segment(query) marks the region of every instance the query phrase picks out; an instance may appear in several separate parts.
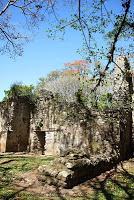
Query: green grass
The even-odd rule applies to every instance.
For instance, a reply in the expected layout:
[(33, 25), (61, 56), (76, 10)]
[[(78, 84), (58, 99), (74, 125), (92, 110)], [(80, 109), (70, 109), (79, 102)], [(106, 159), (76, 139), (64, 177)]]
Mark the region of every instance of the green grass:
[[(52, 160), (54, 159), (51, 157), (26, 157), (20, 156), (22, 157), (18, 156), (20, 157), (12, 156), (3, 156), (5, 157), (0, 157), (1, 168), (7, 169), (9, 171), (13, 173), (24, 172), (35, 169), (40, 165), (47, 164)], [(8, 161), (9, 161), (11, 162), (8, 163)], [(3, 163), (2, 161), (3, 159)], [(7, 161), (7, 164), (6, 162)]]
[(39, 165), (48, 164), (54, 159), (51, 157), (26, 157), (20, 156), (22, 157), (10, 156), (1, 156), (0, 159), (0, 200), (11, 200), (9, 199), (16, 200), (60, 200), (130, 200), (134, 199), (134, 159), (132, 162), (131, 160), (127, 162), (127, 167), (123, 168), (120, 168), (111, 176), (99, 178), (97, 176), (94, 180), (88, 181), (88, 185), (91, 189), (86, 191), (85, 193), (82, 191), (78, 191), (81, 192), (81, 196), (79, 197), (76, 195), (75, 197), (69, 196), (69, 193), (64, 196), (56, 192), (54, 193), (48, 194), (48, 196), (43, 196), (39, 194), (27, 192), (25, 189), (20, 190), (15, 188), (13, 184), (13, 180), (19, 179), (20, 175), (21, 175), (26, 172), (29, 172), (38, 168)]
[(12, 196), (15, 192), (17, 192), (12, 184), (14, 179), (18, 179), (20, 175), (26, 172), (31, 171), (37, 169), (40, 165), (49, 164), (52, 159), (53, 161), (53, 158), (51, 157), (34, 157), (12, 156), (1, 156), (0, 159), (0, 199), (4, 199), (6, 195), (7, 200), (8, 198), (8, 197)]

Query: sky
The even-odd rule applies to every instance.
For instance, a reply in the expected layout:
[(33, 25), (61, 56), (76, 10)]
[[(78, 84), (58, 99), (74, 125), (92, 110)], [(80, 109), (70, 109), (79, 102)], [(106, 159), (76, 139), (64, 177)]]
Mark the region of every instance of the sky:
[[(38, 33), (33, 38), (33, 40), (24, 45), (24, 52), (22, 56), (20, 57), (16, 57), (16, 59), (15, 60), (11, 59), (8, 55), (0, 55), (0, 99), (1, 101), (4, 96), (4, 90), (6, 90), (10, 88), (11, 84), (15, 83), (16, 82), (21, 82), (25, 84), (32, 84), (36, 85), (38, 83), (38, 79), (45, 76), (50, 72), (53, 70), (58, 69), (62, 69), (64, 65), (64, 63), (71, 62), (71, 61), (83, 59), (80, 54), (76, 53), (77, 49), (82, 47), (82, 38), (79, 32), (71, 29), (67, 30), (63, 41), (58, 39), (53, 40), (50, 38), (48, 38), (46, 32), (45, 33), (46, 28), (47, 27), (42, 24), (41, 28), (37, 31)], [(119, 7), (116, 3), (120, 0), (113, 0), (111, 6), (115, 7), (118, 11)], [(18, 24), (18, 19), (19, 15), (16, 13), (15, 19)], [(101, 38), (98, 38), (101, 44), (103, 42)], [(63, 15), (65, 11), (63, 9)]]
[[(62, 69), (65, 63), (72, 61), (81, 59), (81, 56), (75, 51), (82, 46), (82, 38), (79, 32), (72, 30), (68, 30), (65, 35), (64, 40), (48, 38), (46, 31), (48, 27), (46, 22), (42, 22), (38, 31), (38, 29), (34, 32), (34, 36), (32, 36), (32, 41), (28, 42), (29, 43), (24, 44), (24, 54), (20, 57), (16, 57), (14, 60), (7, 55), (0, 55), (0, 102), (4, 96), (4, 90), (9, 89), (12, 84), (17, 82), (21, 82), (24, 84), (31, 84), (36, 85), (40, 77), (44, 77), (53, 70), (58, 69)], [(13, 16), (12, 20), (21, 28), (21, 20), (23, 20), (21, 16), (17, 11), (18, 10), (12, 9), (11, 14), (13, 11)]]
[(54, 39), (56, 40), (49, 39), (46, 34), (45, 31), (41, 30), (34, 38), (33, 41), (31, 41), (27, 44), (24, 45), (24, 52), (22, 56), (20, 57), (16, 57), (15, 60), (11, 59), (8, 55), (0, 55), (0, 66), (1, 64), (0, 71), (0, 100), (2, 99), (4, 94), (4, 90), (6, 90), (10, 87), (12, 83), (17, 82), (22, 82), (25, 84), (32, 84), (36, 85), (40, 77), (43, 77), (53, 70), (57, 69), (61, 69), (64, 65), (64, 63), (65, 63), (76, 60), (81, 59), (80, 55), (76, 53), (76, 50), (81, 47), (82, 42), (78, 32), (74, 31), (70, 31), (66, 33), (65, 38), (64, 40)]

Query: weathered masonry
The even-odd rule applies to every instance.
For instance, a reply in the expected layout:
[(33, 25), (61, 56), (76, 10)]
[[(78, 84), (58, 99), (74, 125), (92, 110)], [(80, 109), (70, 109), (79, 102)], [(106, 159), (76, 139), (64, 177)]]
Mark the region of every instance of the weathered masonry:
[[(69, 103), (61, 101), (60, 98), (48, 91), (42, 91), (42, 96), (40, 96), (35, 104), (32, 103), (28, 97), (21, 96), (13, 98), (5, 102), (0, 102), (0, 152), (31, 152), (39, 154), (64, 155), (71, 149), (78, 149), (85, 152), (88, 156), (95, 155), (106, 154), (106, 157), (112, 154), (120, 155), (121, 159), (125, 159), (133, 150), (129, 148), (133, 146), (132, 144), (134, 137), (133, 124), (134, 114), (131, 108), (131, 104), (127, 105), (129, 109), (127, 111), (120, 109), (104, 112), (100, 112), (93, 110), (91, 110), (85, 106), (79, 103)], [(129, 98), (133, 102), (133, 91), (134, 77), (128, 76), (122, 77), (120, 71), (116, 70), (114, 77), (115, 81), (114, 88), (116, 98), (121, 100), (120, 104), (124, 103), (124, 106)], [(121, 57), (117, 62), (124, 70), (128, 71), (128, 67), (124, 65), (124, 57)], [(122, 86), (122, 80), (124, 81)]]
[(3, 152), (18, 152), (27, 151), (28, 145), (29, 145), (30, 125), (30, 108), (26, 100), (26, 98), (21, 98), (20, 96), (20, 98), (15, 100), (15, 99), (10, 101), (1, 103), (0, 108), (0, 151)]
[[(121, 149), (120, 132), (120, 125), (117, 112), (110, 111), (106, 113), (98, 113), (83, 106), (79, 104), (66, 104), (66, 105), (61, 102), (49, 92), (45, 91), (44, 95), (38, 99), (36, 104), (36, 108), (33, 109), (33, 107), (26, 97), (19, 97), (6, 102), (1, 103), (0, 108), (0, 152), (31, 152), (39, 154), (52, 155), (64, 155), (73, 148), (80, 149), (90, 156), (91, 155), (95, 155), (104, 154), (108, 156), (112, 154), (118, 154)], [(127, 140), (125, 145), (128, 149), (130, 140)]]
[[(78, 109), (75, 105), (67, 105), (65, 106), (61, 103), (57, 103), (53, 97), (49, 94), (46, 95), (38, 100), (36, 109), (34, 113), (32, 111), (30, 107), (29, 103), (25, 97), (19, 97), (7, 103), (1, 103), (0, 122), (0, 152), (20, 152), (25, 151), (37, 153), (42, 154), (61, 154), (69, 148), (76, 147), (88, 149), (90, 144), (90, 146), (93, 152), (97, 152), (101, 143), (97, 143), (98, 140), (100, 140), (101, 134), (104, 124), (101, 118), (97, 118), (98, 123), (100, 123), (98, 131), (97, 125), (95, 128), (95, 122), (92, 121), (91, 117), (91, 113), (87, 113), (86, 109), (82, 108), (77, 104)], [(77, 108), (81, 113), (77, 112), (78, 116), (74, 114)], [(108, 141), (103, 140), (106, 146)], [(95, 120), (95, 115), (93, 119)]]
[[(29, 101), (27, 97), (16, 97), (18, 98), (11, 99), (7, 102), (1, 102), (0, 107), (0, 152), (32, 152), (42, 154), (59, 154), (57, 144), (55, 140), (55, 135), (57, 134), (57, 130), (54, 126), (54, 129), (50, 124), (46, 125), (50, 119), (51, 122), (49, 111), (50, 112), (51, 112), (49, 107), (47, 107), (49, 103), (45, 99), (46, 105), (41, 105), (42, 101), (42, 99), (38, 100), (36, 111), (35, 109), (33, 114), (33, 106)], [(41, 127), (41, 122), (45, 124)], [(44, 118), (45, 123), (43, 121), (43, 116), (45, 119)]]

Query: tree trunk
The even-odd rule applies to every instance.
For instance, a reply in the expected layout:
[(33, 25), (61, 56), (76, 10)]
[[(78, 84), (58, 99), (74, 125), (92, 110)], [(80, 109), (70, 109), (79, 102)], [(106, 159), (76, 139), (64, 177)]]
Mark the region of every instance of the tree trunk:
[(132, 107), (132, 103), (133, 87), (132, 74), (130, 70), (131, 70), (130, 65), (126, 57), (124, 59), (125, 80), (124, 80), (126, 83), (124, 88), (125, 90), (124, 101), (124, 105), (122, 110), (120, 112), (120, 156), (121, 160), (123, 160), (127, 159), (133, 155), (133, 143), (132, 139), (133, 131), (133, 120), (132, 111), (133, 111)]

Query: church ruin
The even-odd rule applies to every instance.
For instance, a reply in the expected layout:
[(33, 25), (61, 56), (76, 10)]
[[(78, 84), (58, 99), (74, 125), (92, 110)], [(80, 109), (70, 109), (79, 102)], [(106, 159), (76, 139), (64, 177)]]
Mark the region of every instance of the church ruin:
[[(87, 110), (87, 109), (79, 105), (71, 104), (65, 106), (61, 103), (57, 102), (50, 92), (43, 95), (43, 96), (38, 99), (36, 107), (33, 112), (30, 102), (29, 104), (26, 97), (18, 97), (17, 99), (13, 99), (7, 102), (2, 102), (0, 106), (0, 152), (31, 152), (39, 154), (52, 155), (62, 155), (68, 150), (72, 148), (79, 148), (84, 149), (88, 153), (89, 149), (94, 154), (102, 152), (102, 153), (106, 152), (102, 146), (108, 147), (109, 151), (112, 151), (112, 147), (110, 143), (111, 133), (111, 128), (117, 129), (115, 131), (117, 132), (118, 127), (113, 127), (104, 120), (103, 117), (94, 111)], [(119, 140), (118, 135), (117, 136), (117, 140)]]
[(0, 152), (23, 152), (47, 155), (64, 155), (73, 148), (82, 150), (88, 155), (108, 155), (114, 154), (118, 155), (121, 150), (123, 143), (123, 150), (122, 154), (126, 154), (129, 152), (130, 142), (130, 123), (127, 119), (127, 115), (123, 117), (127, 121), (121, 134), (121, 122), (119, 118), (119, 114), (118, 110), (114, 110), (103, 112), (99, 112), (92, 109), (92, 110), (83, 105), (79, 103), (69, 103), (60, 101), (57, 96), (54, 96), (51, 92), (44, 90), (42, 96), (40, 96), (37, 100), (36, 104), (34, 105), (29, 101), (28, 97), (22, 96), (16, 97), (0, 103)]

